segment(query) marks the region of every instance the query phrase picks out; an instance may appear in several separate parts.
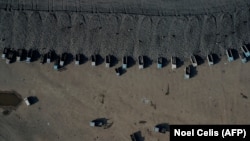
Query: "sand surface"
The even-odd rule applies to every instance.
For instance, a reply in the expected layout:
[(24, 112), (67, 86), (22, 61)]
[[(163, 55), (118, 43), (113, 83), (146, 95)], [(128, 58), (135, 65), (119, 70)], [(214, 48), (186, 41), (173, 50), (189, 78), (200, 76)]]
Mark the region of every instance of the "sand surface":
[[(15, 90), (20, 93), (23, 97), (30, 96), (35, 96), (40, 100), (35, 104), (27, 108), (24, 102), (14, 111), (8, 116), (0, 115), (0, 140), (7, 141), (17, 140), (21, 141), (32, 140), (36, 141), (49, 140), (74, 140), (105, 141), (130, 140), (129, 135), (133, 132), (140, 130), (145, 140), (156, 141), (164, 141), (168, 140), (168, 134), (159, 134), (152, 132), (153, 127), (158, 123), (181, 124), (249, 124), (250, 115), (249, 110), (250, 103), (249, 99), (243, 98), (242, 94), (249, 97), (249, 90), (250, 76), (247, 74), (250, 67), (249, 63), (243, 65), (239, 59), (229, 64), (223, 57), (219, 64), (209, 67), (206, 63), (197, 67), (197, 74), (189, 80), (184, 80), (184, 67), (188, 62), (180, 68), (175, 71), (171, 70), (169, 65), (160, 70), (156, 68), (156, 63), (143, 70), (139, 70), (137, 64), (130, 68), (123, 75), (119, 77), (115, 75), (114, 68), (105, 68), (104, 64), (94, 67), (88, 62), (80, 66), (68, 65), (65, 71), (60, 72), (52, 70), (52, 64), (48, 64), (42, 65), (37, 62), (29, 64), (23, 62), (7, 65), (2, 59), (0, 62), (0, 82), (2, 90)], [(113, 124), (109, 129), (97, 128), (91, 128), (88, 121), (106, 116)], [(139, 121), (147, 121), (141, 125)], [(169, 88), (169, 94), (165, 95)]]

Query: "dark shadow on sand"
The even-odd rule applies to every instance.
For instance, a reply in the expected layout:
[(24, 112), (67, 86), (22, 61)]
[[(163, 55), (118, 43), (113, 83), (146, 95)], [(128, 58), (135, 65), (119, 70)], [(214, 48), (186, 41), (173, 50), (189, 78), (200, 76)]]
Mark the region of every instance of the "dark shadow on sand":
[[(10, 59), (10, 62), (9, 61), (10, 64), (16, 62), (16, 59), (17, 51), (13, 49), (11, 50), (9, 50), (9, 52), (7, 56), (8, 59)], [(11, 57), (12, 58), (10, 58), (10, 57)]]
[(162, 67), (166, 67), (167, 66), (169, 62), (168, 62), (167, 58), (163, 57), (162, 58)]
[(38, 50), (33, 50), (33, 58), (32, 57), (31, 63), (33, 59), (34, 62), (35, 61), (36, 61), (40, 58), (40, 54)]
[(65, 52), (61, 54), (60, 55), (60, 61), (64, 61), (64, 65), (61, 67), (65, 67), (73, 61), (73, 55), (70, 53)]
[(144, 60), (144, 68), (147, 68), (151, 66), (153, 61), (147, 56), (143, 56)]
[(120, 76), (126, 73), (127, 71), (127, 70), (122, 68), (122, 66), (121, 66), (117, 68), (120, 73)]
[(57, 57), (57, 55), (55, 51), (54, 50), (50, 50), (50, 51), (46, 53), (46, 58), (48, 58), (50, 52), (50, 60), (51, 62), (55, 61), (55, 60)]
[(85, 55), (81, 53), (80, 56), (79, 65), (86, 63), (88, 60), (88, 59)]
[(213, 60), (214, 60), (214, 64), (218, 64), (219, 63), (221, 59), (220, 58), (217, 54), (212, 54)]
[(194, 55), (197, 61), (197, 64), (200, 65), (204, 63), (204, 59), (202, 57), (198, 55)]
[(129, 68), (135, 65), (136, 62), (135, 61), (133, 57), (129, 56), (126, 58), (128, 59), (127, 62), (128, 60), (127, 64), (127, 68)]
[(132, 141), (145, 141), (145, 139), (146, 138), (142, 137), (141, 131), (138, 131), (130, 135)]
[(237, 60), (239, 57), (238, 51), (235, 49), (231, 49), (234, 60)]
[(111, 59), (110, 66), (111, 67), (112, 67), (118, 64), (118, 60), (114, 55), (110, 55), (110, 61)]
[(96, 57), (96, 66), (101, 65), (104, 61), (104, 59), (101, 55), (97, 54)]
[(177, 68), (178, 68), (184, 65), (184, 60), (183, 62), (180, 58), (176, 57), (176, 64)]
[(20, 49), (21, 52), (20, 57), (20, 61), (23, 61), (27, 58), (25, 58), (27, 55), (27, 50), (23, 49)]
[(106, 118), (99, 118), (92, 121), (93, 122), (98, 123), (102, 123), (102, 125), (107, 125), (108, 121), (108, 119)]
[(160, 132), (159, 130), (160, 133), (165, 133), (170, 131), (170, 127), (168, 123), (160, 123), (162, 124), (157, 124), (155, 127), (159, 128)]
[(196, 67), (193, 67), (193, 65), (189, 65), (190, 67), (190, 78), (191, 78), (195, 77), (198, 73), (198, 72)]
[(28, 100), (32, 106), (33, 105), (35, 104), (40, 101), (39, 100), (36, 96), (30, 96), (29, 95)]

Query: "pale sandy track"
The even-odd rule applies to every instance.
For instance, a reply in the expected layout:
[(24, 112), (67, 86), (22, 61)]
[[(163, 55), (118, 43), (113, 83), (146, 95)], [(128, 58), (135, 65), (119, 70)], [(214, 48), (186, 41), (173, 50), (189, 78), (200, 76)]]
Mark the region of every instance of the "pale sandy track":
[(57, 35), (61, 35), (60, 36), (56, 36), (57, 38), (58, 43), (57, 46), (58, 53), (60, 54), (64, 52), (70, 52), (70, 41), (72, 36), (71, 35), (72, 29), (71, 31), (72, 25), (71, 18), (69, 14), (67, 13), (58, 13), (57, 16), (58, 21), (57, 23), (57, 27), (55, 27), (59, 29), (57, 31)]
[[(44, 47), (40, 44), (43, 41), (40, 38), (42, 37), (44, 33), (43, 34), (42, 23), (43, 25), (42, 20), (42, 18), (39, 12), (33, 12), (35, 13), (31, 13), (28, 23), (27, 28), (28, 33), (27, 33), (30, 38), (30, 39), (25, 38), (27, 48), (41, 48)], [(36, 47), (38, 46), (35, 45), (41, 45), (41, 46)]]
[(121, 17), (123, 17), (119, 31), (120, 31), (119, 36), (119, 40), (117, 44), (117, 47), (118, 45), (120, 50), (119, 52), (120, 54), (129, 55), (134, 52), (134, 45), (137, 41), (135, 37), (136, 37), (136, 29), (137, 25), (136, 25), (138, 18), (133, 16), (125, 15)]
[[(186, 17), (177, 17), (172, 21), (169, 31), (170, 29), (169, 44), (170, 44), (169, 48), (172, 50), (173, 54), (173, 55), (180, 56), (182, 58), (184, 58), (185, 42), (184, 38), (184, 34), (185, 26), (187, 25), (187, 21), (188, 22)], [(188, 56), (190, 55), (189, 53)]]
[(199, 16), (195, 17), (191, 17), (188, 19), (188, 23), (184, 31), (184, 35), (185, 39), (184, 44), (185, 42), (184, 48), (184, 52), (188, 53), (186, 55), (186, 56), (191, 54), (199, 52), (200, 48), (200, 36), (202, 32), (202, 21), (201, 17), (197, 17)]
[[(41, 40), (42, 48), (49, 48), (46, 50), (52, 49), (56, 49), (58, 43), (57, 38), (57, 33), (56, 33), (58, 29), (56, 25), (56, 24), (58, 20), (55, 14), (51, 13), (51, 14), (44, 15), (46, 16), (43, 22), (42, 31), (43, 29), (42, 35), (44, 35), (39, 39)], [(38, 36), (34, 38), (38, 38), (36, 39), (39, 40)], [(45, 25), (51, 25), (49, 26), (43, 26)]]
[(205, 56), (206, 55), (209, 53), (215, 53), (220, 52), (217, 42), (217, 40), (218, 34), (217, 36), (218, 28), (216, 22), (216, 17), (212, 16), (205, 16), (203, 20), (202, 21), (202, 28), (200, 40), (200, 47), (202, 50), (206, 50), (203, 52)]
[(139, 56), (140, 54), (150, 56), (150, 53), (151, 49), (149, 49), (154, 47), (151, 47), (152, 37), (153, 26), (152, 19), (148, 17), (143, 17), (143, 18), (139, 26), (140, 26), (138, 35), (138, 39), (139, 45), (136, 49), (135, 52), (136, 56)]
[(101, 36), (101, 31), (102, 29), (101, 24), (99, 20), (99, 16), (98, 15), (94, 15), (90, 17), (88, 18), (90, 18), (88, 22), (87, 20), (88, 30), (89, 28), (88, 33), (88, 46), (86, 48), (86, 52), (87, 50), (88, 54), (98, 53), (100, 48), (100, 43), (102, 39), (100, 38)]
[(121, 25), (121, 15), (115, 16), (117, 15), (110, 15), (106, 16), (103, 16), (99, 19), (102, 26), (101, 33), (101, 34), (100, 48), (101, 51), (100, 52), (101, 55), (114, 54), (118, 54), (119, 51), (118, 50), (119, 47), (117, 46), (119, 35), (119, 28)]
[(248, 17), (250, 16), (247, 11), (239, 11), (235, 14), (235, 18), (237, 19), (235, 22), (235, 29), (234, 29), (236, 32), (236, 41), (239, 43), (249, 42), (250, 38), (249, 40), (249, 36), (250, 34), (248, 33), (249, 29), (247, 21)]
[[(70, 45), (69, 49), (72, 54), (79, 53), (86, 53), (84, 52), (84, 48), (86, 45), (86, 36), (87, 38), (86, 31), (86, 21), (84, 16), (82, 15), (78, 15), (75, 13), (73, 13), (72, 16), (72, 30), (71, 34)], [(78, 48), (81, 46), (83, 48)], [(80, 38), (77, 37), (81, 36), (80, 37)]]

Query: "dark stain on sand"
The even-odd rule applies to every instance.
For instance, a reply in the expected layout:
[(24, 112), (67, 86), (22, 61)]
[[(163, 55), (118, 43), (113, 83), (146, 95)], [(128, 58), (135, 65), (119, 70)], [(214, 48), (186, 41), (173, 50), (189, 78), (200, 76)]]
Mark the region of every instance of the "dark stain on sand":
[(11, 108), (15, 108), (22, 102), (22, 98), (21, 95), (14, 91), (0, 91), (0, 107), (7, 108), (7, 107)]

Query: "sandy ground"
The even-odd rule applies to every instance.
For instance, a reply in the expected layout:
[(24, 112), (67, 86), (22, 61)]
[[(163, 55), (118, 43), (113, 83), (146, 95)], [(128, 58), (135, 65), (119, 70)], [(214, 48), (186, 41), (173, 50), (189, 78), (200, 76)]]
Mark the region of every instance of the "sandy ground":
[[(2, 59), (0, 62), (0, 78), (1, 90), (15, 90), (20, 93), (23, 97), (30, 96), (37, 96), (39, 100), (35, 105), (27, 107), (24, 102), (14, 111), (8, 116), (0, 115), (0, 140), (5, 141), (11, 141), (16, 140), (21, 141), (32, 140), (36, 141), (51, 140), (72, 140), (107, 141), (130, 140), (129, 135), (133, 132), (140, 130), (146, 141), (164, 141), (168, 140), (168, 134), (160, 134), (152, 132), (153, 127), (158, 123), (181, 124), (249, 124), (250, 115), (249, 110), (250, 103), (249, 99), (243, 98), (242, 94), (249, 97), (249, 90), (250, 77), (248, 74), (250, 67), (249, 63), (243, 65), (239, 59), (229, 64), (226, 59), (222, 58), (220, 62), (210, 68), (206, 62), (197, 68), (197, 75), (188, 80), (184, 80), (184, 66), (189, 64), (188, 62), (173, 72), (168, 65), (162, 69), (157, 69), (155, 64), (143, 70), (139, 70), (137, 64), (128, 69), (126, 73), (119, 77), (115, 75), (114, 68), (105, 68), (104, 64), (94, 67), (88, 62), (80, 66), (68, 65), (65, 71), (60, 72), (52, 70), (53, 64), (48, 64), (42, 65), (37, 62), (29, 64), (23, 62), (7, 65)], [(97, 128), (93, 128), (89, 126), (89, 121), (106, 116), (113, 124), (109, 129)], [(167, 91), (169, 85), (169, 95), (164, 95)], [(147, 121), (141, 125), (139, 121)], [(149, 99), (149, 104), (144, 102)]]

